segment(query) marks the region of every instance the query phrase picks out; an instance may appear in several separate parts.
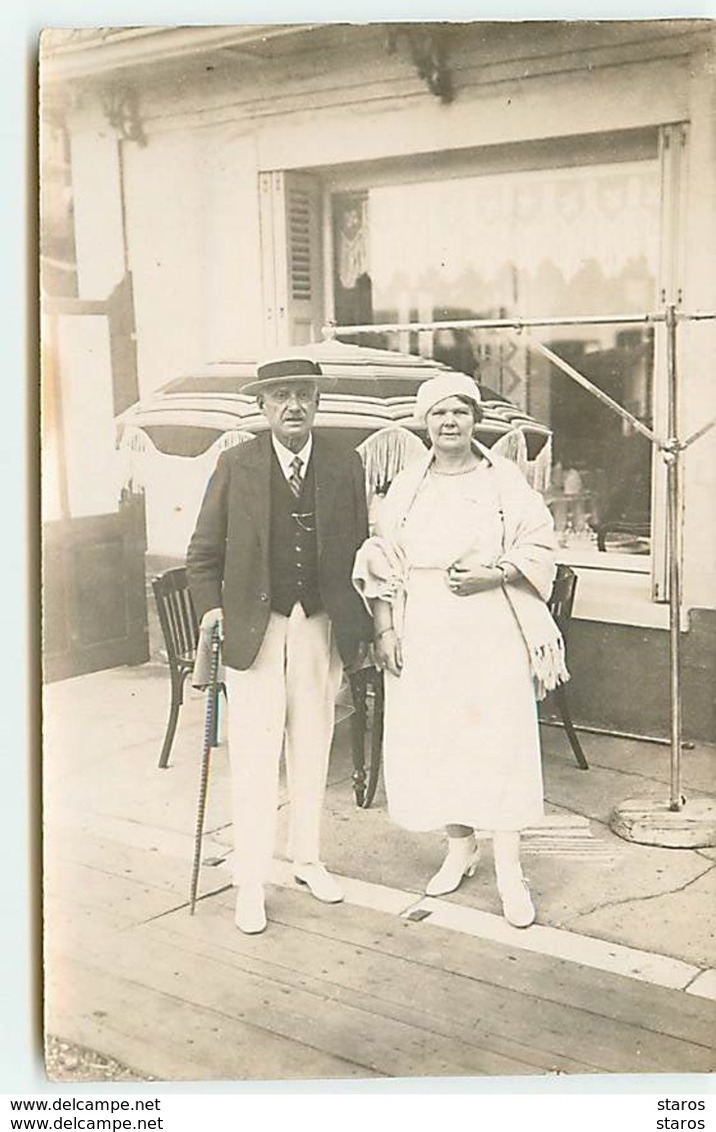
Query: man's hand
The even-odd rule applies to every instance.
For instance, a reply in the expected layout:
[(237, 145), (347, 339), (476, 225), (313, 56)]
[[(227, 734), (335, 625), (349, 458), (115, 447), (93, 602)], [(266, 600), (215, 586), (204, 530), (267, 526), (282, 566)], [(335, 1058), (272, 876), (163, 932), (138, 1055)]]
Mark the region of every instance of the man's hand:
[(224, 636), (224, 616), (222, 608), (219, 607), (206, 611), (201, 621), (200, 629), (202, 633), (211, 638), (215, 626), (218, 626), (219, 634), (219, 640), (223, 642)]

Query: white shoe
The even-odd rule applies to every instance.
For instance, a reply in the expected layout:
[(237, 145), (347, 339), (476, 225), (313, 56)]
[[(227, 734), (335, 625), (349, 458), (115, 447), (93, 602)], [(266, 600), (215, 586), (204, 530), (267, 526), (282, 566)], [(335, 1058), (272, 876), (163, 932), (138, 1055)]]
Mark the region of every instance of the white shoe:
[(513, 926), (520, 928), (526, 928), (535, 922), (536, 914), (529, 889), (523, 877), (516, 877), (507, 882), (503, 882), (502, 887), (497, 886), (502, 903), (504, 918)]
[(259, 884), (248, 884), (240, 886), (236, 897), (235, 914), (235, 924), (244, 934), (257, 934), (264, 931), (267, 925), (264, 900), (264, 887)]
[(462, 838), (449, 838), (447, 854), (441, 868), (428, 882), (425, 889), (426, 895), (431, 896), (439, 896), (455, 891), (461, 883), (464, 877), (470, 877), (474, 875), (479, 858), (479, 848), (475, 844), (474, 838), (469, 836)]
[(313, 896), (324, 903), (338, 903), (344, 901), (344, 893), (337, 882), (321, 863), (312, 863), (308, 864), (294, 864), (293, 870), (295, 879), (299, 884), (306, 885), (310, 890)]

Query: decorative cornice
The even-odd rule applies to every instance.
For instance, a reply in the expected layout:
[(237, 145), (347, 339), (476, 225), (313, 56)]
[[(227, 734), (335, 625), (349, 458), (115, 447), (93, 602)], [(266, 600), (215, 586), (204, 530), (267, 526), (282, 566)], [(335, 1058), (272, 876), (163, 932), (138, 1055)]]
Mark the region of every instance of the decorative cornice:
[(40, 58), (43, 83), (61, 82), (146, 67), (233, 47), (250, 48), (275, 39), (302, 34), (320, 25), (303, 24), (287, 25), (269, 25), (170, 27), (48, 29), (42, 33)]
[(393, 25), (388, 29), (387, 50), (389, 54), (396, 54), (401, 39), (406, 42), (410, 57), (419, 77), (424, 81), (432, 94), (445, 104), (452, 102), (454, 98), (453, 83), (447, 60), (447, 49), (450, 25), (435, 23), (437, 24)]
[(106, 86), (102, 91), (100, 98), (103, 112), (111, 127), (115, 129), (121, 140), (137, 142), (142, 147), (148, 143), (142, 123), (139, 107), (139, 100), (136, 89), (132, 86), (118, 85)]

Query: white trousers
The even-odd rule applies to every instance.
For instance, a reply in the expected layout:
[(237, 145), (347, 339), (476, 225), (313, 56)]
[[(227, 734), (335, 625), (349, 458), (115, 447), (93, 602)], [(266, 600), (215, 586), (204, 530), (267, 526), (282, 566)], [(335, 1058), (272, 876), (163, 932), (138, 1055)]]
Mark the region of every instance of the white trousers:
[(297, 863), (312, 863), (320, 861), (320, 827), (334, 723), (336, 696), (341, 682), (342, 666), (327, 614), (320, 613), (308, 618), (297, 603), (288, 618), (272, 612), (263, 644), (251, 668), (241, 671), (227, 667), (225, 673), (228, 704), (228, 742), (230, 759), (234, 840), (234, 885), (266, 882), (275, 848), (280, 760), (284, 752), (290, 811), (287, 857)]

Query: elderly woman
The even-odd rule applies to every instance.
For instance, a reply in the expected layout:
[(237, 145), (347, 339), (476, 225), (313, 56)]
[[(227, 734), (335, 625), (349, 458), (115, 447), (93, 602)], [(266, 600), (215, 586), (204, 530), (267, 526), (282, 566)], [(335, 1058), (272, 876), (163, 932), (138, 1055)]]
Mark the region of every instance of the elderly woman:
[(374, 535), (358, 550), (353, 579), (373, 613), (376, 662), (385, 672), (384, 774), (390, 817), (412, 832), (445, 828), (448, 846), (445, 861), (426, 886), (428, 896), (449, 893), (475, 871), (478, 855), (475, 830), (492, 832), (497, 885), (506, 920), (522, 928), (534, 922), (535, 911), (520, 865), (520, 830), (538, 821), (544, 810), (536, 700), (567, 677), (561, 638), (545, 604), (553, 583), (555, 542), (551, 516), (540, 495), (531, 489), (516, 465), (492, 453), (473, 438), (474, 426), (482, 417), (477, 385), (464, 374), (443, 374), (424, 383), (418, 391), (416, 413), (427, 426), (431, 449), (396, 476), (384, 501)]

